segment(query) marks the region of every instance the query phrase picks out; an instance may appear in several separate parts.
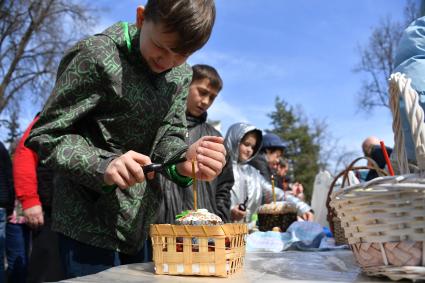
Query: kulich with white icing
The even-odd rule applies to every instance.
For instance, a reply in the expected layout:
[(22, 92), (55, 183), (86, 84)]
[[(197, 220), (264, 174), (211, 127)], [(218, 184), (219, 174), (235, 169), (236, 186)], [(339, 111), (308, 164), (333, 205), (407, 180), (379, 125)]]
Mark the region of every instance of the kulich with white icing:
[(191, 211), (187, 214), (177, 219), (176, 220), (176, 224), (179, 225), (206, 225), (210, 226), (217, 225), (222, 225), (223, 223), (222, 219), (218, 216), (215, 214), (211, 213), (206, 209), (199, 209), (195, 211)]

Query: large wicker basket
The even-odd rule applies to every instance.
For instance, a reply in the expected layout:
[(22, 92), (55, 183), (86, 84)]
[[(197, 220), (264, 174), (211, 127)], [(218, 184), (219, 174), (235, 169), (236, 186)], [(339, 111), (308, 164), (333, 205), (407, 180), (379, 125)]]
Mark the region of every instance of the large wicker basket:
[(245, 253), (246, 237), (248, 229), (246, 224), (227, 224), (212, 226), (194, 226), (184, 225), (157, 224), (151, 225), (150, 232), (153, 246), (153, 258), (156, 274), (213, 276), (226, 277), (235, 272), (243, 266)]
[[(332, 194), (331, 206), (335, 208), (345, 228), (345, 234), (357, 260), (367, 274), (377, 276), (387, 276), (393, 280), (406, 279), (416, 280), (425, 279), (425, 180), (424, 176), (425, 168), (425, 138), (424, 115), (423, 110), (419, 107), (417, 94), (410, 86), (410, 81), (400, 74), (396, 74), (391, 77), (390, 87), (391, 97), (391, 106), (394, 118), (393, 127), (395, 135), (395, 146), (394, 150), (401, 175), (392, 177), (380, 177), (365, 183), (351, 186)], [(416, 157), (420, 171), (415, 174), (409, 174), (409, 168), (404, 148), (404, 142), (399, 111), (399, 104), (400, 96), (405, 102), (413, 137), (416, 147)]]
[[(342, 177), (341, 189), (352, 184), (350, 184), (349, 172), (352, 171), (368, 169), (369, 170), (376, 170), (379, 176), (384, 176), (388, 175), (386, 171), (379, 168), (375, 161), (367, 157), (359, 157), (350, 164), (335, 177), (332, 182), (329, 189), (326, 205), (328, 210), (327, 218), (331, 232), (332, 232), (335, 240), (335, 245), (344, 245), (348, 244), (348, 241), (344, 231), (344, 227), (339, 216), (334, 208), (330, 206), (331, 196), (334, 191), (337, 181)], [(368, 166), (355, 166), (357, 162), (363, 160), (368, 160)]]

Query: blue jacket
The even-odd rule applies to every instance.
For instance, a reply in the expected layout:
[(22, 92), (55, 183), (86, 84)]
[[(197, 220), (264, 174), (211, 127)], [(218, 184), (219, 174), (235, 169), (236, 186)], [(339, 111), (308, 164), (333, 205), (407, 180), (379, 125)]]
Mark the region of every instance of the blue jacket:
[[(421, 17), (410, 24), (403, 33), (396, 52), (395, 61), (395, 68), (394, 73), (399, 72), (404, 74), (412, 80), (411, 86), (416, 90), (419, 96), (421, 108), (425, 109), (425, 17)], [(404, 102), (400, 100), (402, 125), (404, 134), (406, 151), (409, 161), (413, 161), (416, 160), (411, 132), (406, 112), (404, 108)]]

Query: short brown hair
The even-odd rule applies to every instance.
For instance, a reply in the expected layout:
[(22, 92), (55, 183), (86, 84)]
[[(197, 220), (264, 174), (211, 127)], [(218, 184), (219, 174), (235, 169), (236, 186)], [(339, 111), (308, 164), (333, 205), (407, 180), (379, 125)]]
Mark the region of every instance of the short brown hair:
[(191, 54), (202, 47), (208, 40), (211, 34), (215, 19), (216, 12), (215, 7), (214, 0), (148, 0), (146, 5), (144, 14), (145, 20), (163, 24), (166, 31), (171, 33), (176, 32), (179, 36), (180, 40), (177, 47), (173, 51), (180, 54)]
[(199, 80), (208, 79), (209, 81), (210, 86), (219, 92), (222, 89), (223, 85), (222, 79), (215, 68), (211, 66), (203, 64), (198, 64), (193, 66), (192, 65), (193, 75), (192, 82)]

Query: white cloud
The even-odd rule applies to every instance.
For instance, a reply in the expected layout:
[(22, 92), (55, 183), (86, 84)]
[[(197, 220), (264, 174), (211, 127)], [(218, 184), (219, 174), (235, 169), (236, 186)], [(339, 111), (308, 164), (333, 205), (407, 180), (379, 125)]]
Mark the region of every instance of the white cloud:
[(234, 123), (239, 122), (247, 122), (248, 118), (245, 115), (243, 110), (234, 105), (232, 105), (223, 99), (219, 97), (214, 103), (212, 107), (208, 111), (208, 118), (212, 120), (217, 120), (221, 121), (223, 135), (229, 126)]
[(279, 62), (279, 61), (272, 62), (264, 59), (265, 58), (258, 58), (245, 56), (241, 54), (232, 54), (232, 52), (226, 52), (226, 53), (215, 51), (207, 51), (201, 50), (188, 59), (190, 64), (209, 64), (217, 69), (225, 80), (233, 81), (243, 81), (253, 77), (257, 80), (261, 80), (273, 78), (279, 78), (283, 79), (287, 74), (285, 70)]

